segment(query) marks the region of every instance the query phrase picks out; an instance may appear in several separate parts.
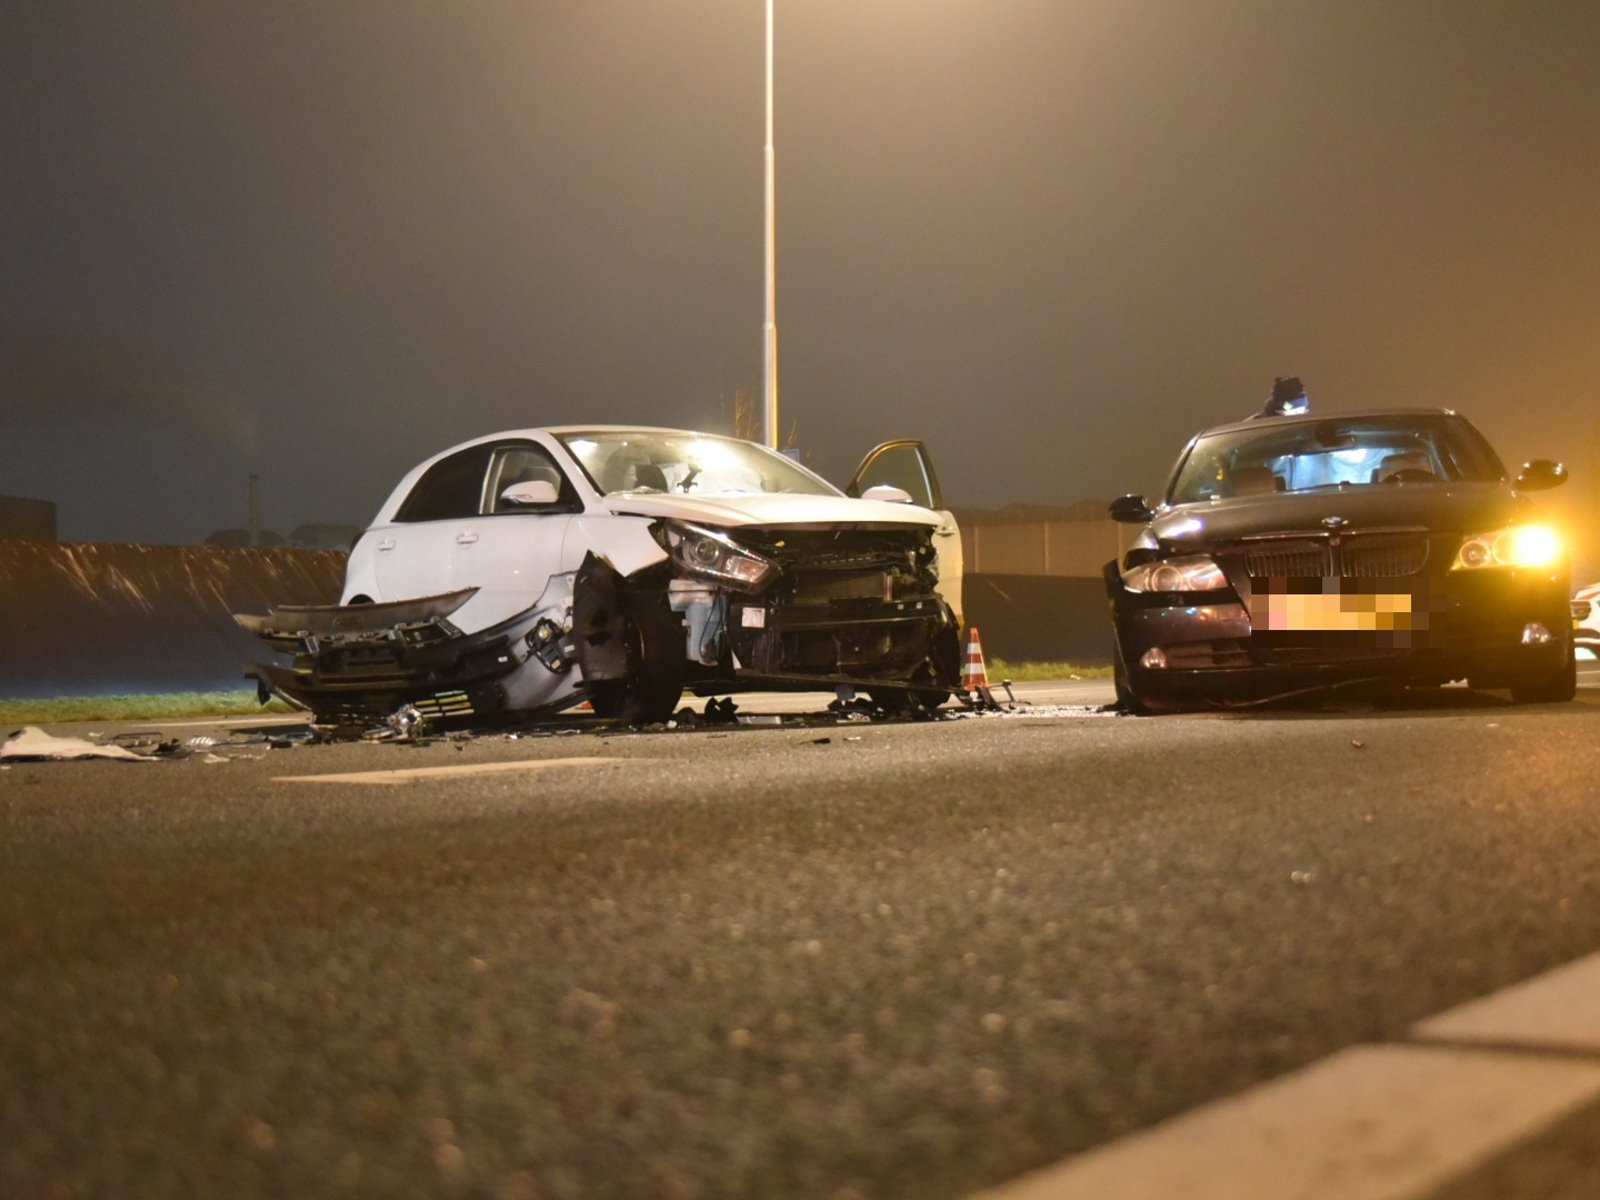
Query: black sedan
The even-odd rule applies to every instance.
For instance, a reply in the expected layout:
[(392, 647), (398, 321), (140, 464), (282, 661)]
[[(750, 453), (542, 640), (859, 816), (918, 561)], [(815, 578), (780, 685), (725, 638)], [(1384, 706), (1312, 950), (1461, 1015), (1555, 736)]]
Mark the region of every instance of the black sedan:
[(1143, 496), (1127, 495), (1110, 505), (1113, 519), (1143, 526), (1128, 552), (1104, 569), (1114, 629), (1117, 696), (1127, 711), (1251, 703), (1335, 689), (1398, 688), (1466, 680), (1473, 688), (1508, 688), (1518, 702), (1564, 701), (1575, 694), (1575, 661), (1566, 552), (1560, 532), (1544, 521), (1527, 493), (1552, 487), (1566, 478), (1560, 464), (1538, 459), (1511, 477), (1485, 438), (1464, 418), (1448, 410), (1385, 410), (1323, 416), (1301, 406), (1270, 405), (1260, 416), (1206, 430), (1191, 440), (1178, 459), (1163, 498), (1153, 508)]

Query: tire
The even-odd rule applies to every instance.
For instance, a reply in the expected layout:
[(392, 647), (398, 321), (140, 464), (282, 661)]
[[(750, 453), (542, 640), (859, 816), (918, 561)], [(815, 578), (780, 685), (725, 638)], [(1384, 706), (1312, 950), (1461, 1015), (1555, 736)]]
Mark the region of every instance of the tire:
[(1113, 667), (1113, 678), (1117, 708), (1132, 715), (1150, 715), (1151, 709), (1148, 703), (1137, 691), (1132, 684), (1119, 639), (1113, 637), (1114, 660)]
[(1543, 679), (1527, 683), (1511, 685), (1510, 692), (1513, 700), (1519, 703), (1559, 703), (1574, 700), (1576, 692), (1576, 661), (1575, 648), (1569, 643), (1565, 664)]
[(672, 717), (681, 698), (687, 677), (684, 631), (677, 617), (670, 611), (664, 598), (640, 598), (629, 614), (625, 628), (627, 671), (623, 679), (594, 681), (589, 687), (589, 700), (598, 716), (631, 724), (662, 723)]
[(919, 686), (909, 689), (867, 689), (867, 695), (883, 712), (898, 715), (924, 710), (931, 713), (950, 699), (961, 676), (961, 647), (959, 630), (946, 605), (946, 618), (931, 635), (928, 657), (917, 669), (911, 681)]

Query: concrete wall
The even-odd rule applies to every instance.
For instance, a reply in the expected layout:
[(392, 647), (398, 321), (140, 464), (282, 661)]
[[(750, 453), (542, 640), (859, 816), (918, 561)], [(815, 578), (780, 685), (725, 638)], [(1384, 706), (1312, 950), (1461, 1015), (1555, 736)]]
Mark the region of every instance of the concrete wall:
[[(264, 612), (275, 604), (334, 603), (341, 589), (345, 556), (343, 551), (0, 541), (0, 700), (248, 688), (243, 672), (259, 657), (257, 643), (233, 623), (233, 612)], [(963, 580), (968, 623), (980, 627), (986, 654), (1014, 660), (1108, 661), (1108, 626), (1101, 580), (1065, 576), (969, 574)]]
[(980, 629), (984, 655), (1015, 661), (1068, 661), (1083, 665), (1108, 664), (1111, 660), (1111, 627), (1103, 579), (1031, 575), (968, 575), (964, 577), (965, 622)]
[(1137, 528), (1100, 518), (1089, 520), (993, 521), (964, 521), (961, 525), (965, 568), (968, 573), (984, 575), (1099, 578), (1104, 564), (1123, 553)]
[(55, 542), (57, 537), (57, 507), (53, 501), (7, 496), (0, 496), (0, 539), (16, 539), (39, 542)]
[(246, 688), (245, 666), (257, 658), (256, 642), (231, 621), (233, 611), (265, 612), (274, 603), (335, 603), (341, 588), (345, 555), (342, 551), (229, 549), (206, 546), (156, 546), (0, 541), (0, 699)]

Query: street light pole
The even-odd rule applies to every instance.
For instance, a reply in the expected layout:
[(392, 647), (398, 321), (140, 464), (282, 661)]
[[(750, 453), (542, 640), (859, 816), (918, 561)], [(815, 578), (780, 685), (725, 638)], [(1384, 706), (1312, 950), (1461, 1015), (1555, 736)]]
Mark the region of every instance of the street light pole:
[(779, 444), (777, 366), (777, 334), (775, 318), (775, 156), (773, 141), (773, 36), (774, 0), (766, 0), (765, 137), (765, 317), (763, 329), (763, 381), (765, 442), (770, 449), (777, 449)]

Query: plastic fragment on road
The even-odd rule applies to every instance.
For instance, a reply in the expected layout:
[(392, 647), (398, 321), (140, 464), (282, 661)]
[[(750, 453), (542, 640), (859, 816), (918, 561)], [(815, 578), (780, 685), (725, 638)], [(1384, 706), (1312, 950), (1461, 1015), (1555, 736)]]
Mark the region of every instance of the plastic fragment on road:
[(0, 748), (0, 759), (60, 761), (94, 758), (111, 759), (121, 761), (147, 762), (155, 760), (151, 755), (139, 754), (120, 746), (99, 744), (80, 738), (57, 737), (46, 733), (37, 727), (29, 726), (9, 736)]

